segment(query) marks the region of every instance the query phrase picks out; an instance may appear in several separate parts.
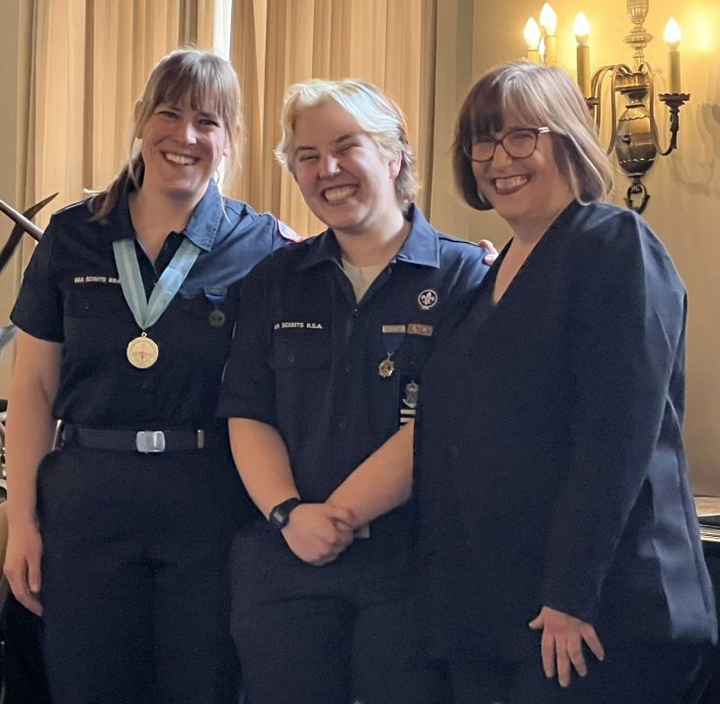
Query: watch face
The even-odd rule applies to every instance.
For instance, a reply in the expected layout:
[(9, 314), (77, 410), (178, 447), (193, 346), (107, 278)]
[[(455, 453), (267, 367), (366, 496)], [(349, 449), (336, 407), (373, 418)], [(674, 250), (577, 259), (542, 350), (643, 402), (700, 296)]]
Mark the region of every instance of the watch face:
[(281, 508), (277, 507), (272, 511), (270, 518), (271, 522), (276, 526), (282, 528), (286, 524), (288, 519), (288, 516)]
[(283, 529), (288, 522), (290, 514), (294, 508), (295, 508), (301, 503), (299, 499), (295, 498), (291, 498), (279, 504), (272, 509), (268, 517), (270, 523), (279, 529)]

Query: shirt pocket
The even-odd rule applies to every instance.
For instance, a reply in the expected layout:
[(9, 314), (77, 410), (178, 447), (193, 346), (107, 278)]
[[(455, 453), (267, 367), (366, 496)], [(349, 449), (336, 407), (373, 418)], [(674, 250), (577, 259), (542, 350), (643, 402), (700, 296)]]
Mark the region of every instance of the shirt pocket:
[(411, 376), (420, 377), (426, 364), (433, 352), (435, 347), (435, 341), (433, 337), (429, 337), (417, 335), (407, 335), (402, 345), (398, 351), (393, 357), (396, 363), (397, 371), (404, 376)]
[(65, 297), (63, 326), (65, 363), (69, 364), (74, 368), (93, 368), (96, 364), (102, 368), (123, 358), (128, 341), (140, 333), (118, 285), (112, 284), (87, 284), (70, 290)]
[(236, 291), (225, 291), (219, 295), (210, 298), (204, 291), (195, 291), (189, 294), (181, 292), (177, 294), (173, 302), (176, 311), (182, 315), (200, 321), (206, 321), (211, 328), (232, 328), (235, 322), (237, 305)]
[(273, 370), (282, 371), (324, 369), (330, 365), (331, 353), (331, 346), (330, 337), (324, 330), (307, 329), (275, 330), (270, 358), (270, 365)]
[(90, 284), (68, 290), (64, 304), (65, 316), (72, 318), (104, 318), (117, 315), (121, 311), (127, 308), (120, 285), (115, 284)]

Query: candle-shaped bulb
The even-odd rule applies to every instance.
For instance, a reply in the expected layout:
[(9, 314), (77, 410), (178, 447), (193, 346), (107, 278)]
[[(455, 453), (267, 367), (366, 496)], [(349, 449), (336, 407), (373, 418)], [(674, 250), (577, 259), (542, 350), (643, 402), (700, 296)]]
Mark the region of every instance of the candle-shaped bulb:
[(545, 63), (546, 54), (546, 50), (545, 35), (540, 40), (538, 48), (539, 57), (541, 62)]
[(585, 98), (591, 97), (589, 50), (588, 41), (590, 30), (589, 22), (583, 12), (579, 12), (573, 24), (573, 29), (577, 42), (576, 56), (577, 58), (577, 82), (581, 92)]
[(681, 37), (681, 32), (678, 24), (674, 18), (670, 18), (665, 26), (664, 37), (668, 48), (669, 60), (668, 85), (668, 91), (671, 93), (680, 93), (680, 53), (678, 49)]
[(541, 31), (539, 26), (535, 19), (531, 17), (526, 24), (524, 32), (524, 37), (527, 49), (526, 54), (527, 59), (534, 62), (539, 62), (539, 56), (538, 49), (541, 37)]
[(579, 12), (575, 19), (573, 26), (573, 30), (577, 43), (583, 46), (587, 45), (590, 29), (589, 21), (583, 12)]
[(678, 49), (679, 43), (681, 39), (681, 30), (676, 20), (671, 17), (667, 23), (664, 32), (664, 39), (667, 45), (668, 49), (674, 50)]
[(528, 49), (533, 49), (537, 50), (540, 42), (541, 34), (540, 28), (535, 19), (531, 17), (528, 20), (525, 26), (524, 35), (525, 42)]
[(556, 65), (557, 61), (557, 39), (556, 35), (557, 23), (557, 16), (549, 4), (545, 2), (540, 14), (540, 24), (543, 30), (545, 50), (543, 61), (549, 65)]
[(540, 21), (540, 25), (546, 35), (553, 36), (556, 34), (557, 24), (557, 15), (549, 4), (545, 3), (542, 8), (539, 19)]

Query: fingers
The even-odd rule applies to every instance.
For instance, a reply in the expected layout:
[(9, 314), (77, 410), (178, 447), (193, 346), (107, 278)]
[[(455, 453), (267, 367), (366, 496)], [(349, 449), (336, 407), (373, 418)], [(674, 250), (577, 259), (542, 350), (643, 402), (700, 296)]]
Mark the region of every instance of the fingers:
[(595, 630), (591, 625), (583, 634), (583, 638), (588, 647), (598, 660), (603, 661), (605, 656), (604, 648)]
[(539, 630), (543, 628), (544, 624), (543, 617), (541, 612), (535, 619), (531, 620), (528, 624), (531, 629), (535, 630)]
[(561, 687), (567, 687), (570, 685), (571, 677), (571, 663), (568, 651), (567, 643), (560, 645), (556, 644), (557, 675), (559, 683)]
[(498, 258), (498, 253), (491, 240), (483, 239), (477, 244), (481, 247), (489, 251), (488, 252), (483, 259), (484, 263), (490, 265)]
[(492, 241), (487, 239), (481, 239), (478, 244), (481, 247), (487, 250), (491, 254), (497, 256), (498, 253)]
[(41, 587), (41, 572), (39, 559), (29, 559), (27, 565), (27, 585), (31, 593), (39, 594)]
[(337, 525), (341, 525), (349, 530), (353, 531), (355, 518), (353, 513), (350, 509), (330, 503), (325, 503), (324, 505), (327, 510), (327, 514)]
[(564, 688), (570, 686), (573, 667), (582, 677), (588, 673), (582, 650), (581, 641), (573, 638), (569, 639), (557, 638), (545, 632), (541, 642), (541, 651), (543, 670), (547, 678), (551, 679), (557, 674), (558, 683)]
[(18, 594), (14, 592), (16, 599), (26, 608), (37, 616), (43, 616), (43, 609), (38, 597), (33, 593), (27, 590), (25, 592)]
[(593, 626), (576, 618), (548, 607), (543, 607), (537, 617), (528, 623), (530, 629), (543, 631), (541, 641), (541, 654), (543, 670), (548, 678), (557, 677), (559, 685), (566, 688), (570, 685), (573, 670), (583, 678), (589, 673), (583, 644), (585, 643), (598, 660), (604, 660), (604, 649)]
[(587, 668), (582, 647), (582, 641), (573, 639), (567, 646), (567, 653), (569, 661), (568, 668), (568, 683), (569, 685), (570, 663), (581, 677), (585, 677), (587, 674)]
[(336, 559), (352, 542), (354, 537), (352, 529), (342, 521), (350, 516), (347, 510), (322, 504), (302, 504), (293, 511), (289, 522), (283, 530), (283, 534), (287, 543), (296, 556), (311, 565), (321, 566)]
[(35, 578), (34, 585), (28, 580), (26, 569), (17, 571), (9, 568), (5, 573), (10, 587), (17, 601), (36, 615), (42, 616), (42, 606), (38, 597), (40, 580), (38, 567)]
[(541, 653), (543, 670), (547, 678), (553, 678), (555, 674), (556, 655), (555, 640), (549, 633), (544, 633), (541, 640)]

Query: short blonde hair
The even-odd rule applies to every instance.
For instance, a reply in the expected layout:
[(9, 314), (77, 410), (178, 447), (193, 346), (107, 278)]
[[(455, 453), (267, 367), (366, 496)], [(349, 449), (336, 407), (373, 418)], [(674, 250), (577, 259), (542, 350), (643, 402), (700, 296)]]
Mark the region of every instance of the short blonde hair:
[(483, 136), (489, 136), (502, 131), (506, 117), (512, 115), (532, 126), (544, 126), (550, 128), (553, 138), (553, 153), (561, 176), (565, 179), (576, 199), (582, 203), (603, 199), (612, 188), (612, 168), (608, 158), (598, 139), (597, 131), (583, 97), (570, 76), (561, 68), (524, 61), (516, 61), (494, 68), (481, 77), (470, 90), (459, 112), (452, 150), (455, 181), (458, 189), (466, 202), (475, 209), (484, 210), (492, 207), (478, 192), (469, 156), (473, 140)]
[(293, 148), (294, 129), (299, 115), (306, 109), (333, 100), (352, 116), (365, 133), (373, 140), (382, 154), (389, 159), (401, 157), (399, 172), (394, 182), (396, 197), (403, 210), (414, 200), (419, 189), (415, 171), (415, 157), (408, 140), (405, 116), (395, 102), (376, 86), (358, 79), (329, 80), (313, 79), (292, 85), (286, 93), (281, 117), (282, 137), (275, 150), (276, 159), (294, 175), (295, 171)]

